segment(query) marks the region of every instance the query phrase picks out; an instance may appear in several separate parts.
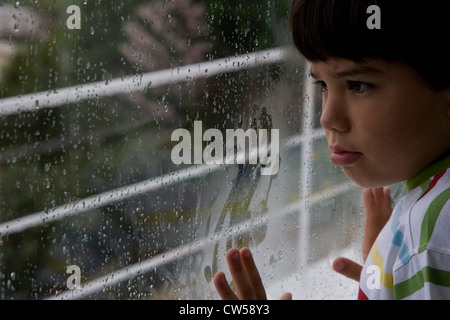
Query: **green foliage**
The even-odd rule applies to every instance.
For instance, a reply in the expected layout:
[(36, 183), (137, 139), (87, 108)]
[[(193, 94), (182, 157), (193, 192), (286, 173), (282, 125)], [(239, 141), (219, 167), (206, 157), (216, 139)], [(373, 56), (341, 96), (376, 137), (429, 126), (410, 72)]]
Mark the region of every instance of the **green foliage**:
[(208, 23), (210, 30), (210, 36), (214, 41), (214, 56), (219, 57), (247, 53), (274, 47), (277, 42), (277, 30), (273, 27), (278, 24), (280, 19), (285, 20), (287, 9), (288, 1), (280, 0), (258, 1), (222, 0), (205, 0), (205, 4), (208, 10)]

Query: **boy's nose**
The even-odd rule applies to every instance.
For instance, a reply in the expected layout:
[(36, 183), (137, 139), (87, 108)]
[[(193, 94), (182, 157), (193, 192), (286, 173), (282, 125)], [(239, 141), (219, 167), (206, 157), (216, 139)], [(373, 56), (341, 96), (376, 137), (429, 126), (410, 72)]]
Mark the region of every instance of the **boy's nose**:
[(322, 107), (322, 113), (320, 119), (320, 123), (323, 128), (327, 130), (332, 130), (342, 132), (346, 132), (350, 130), (351, 123), (348, 116), (348, 112), (346, 104), (344, 100), (338, 96), (335, 96), (328, 93), (328, 96), (323, 96)]

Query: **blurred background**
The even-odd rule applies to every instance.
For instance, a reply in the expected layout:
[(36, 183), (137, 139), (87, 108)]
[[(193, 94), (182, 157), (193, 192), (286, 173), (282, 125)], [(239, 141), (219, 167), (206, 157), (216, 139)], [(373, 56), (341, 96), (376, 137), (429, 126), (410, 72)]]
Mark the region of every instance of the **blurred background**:
[[(363, 220), (360, 190), (330, 163), (327, 143), (319, 126), (320, 106), (319, 94), (308, 82), (308, 65), (293, 47), (287, 19), (290, 0), (126, 0), (116, 1), (94, 0), (0, 1), (0, 299), (218, 299), (211, 280), (215, 272), (227, 270), (224, 258), (227, 248), (247, 246), (252, 249), (270, 298), (278, 299), (282, 292), (292, 291), (295, 299), (355, 299), (358, 285), (332, 272), (331, 260), (341, 254), (360, 261), (359, 245)], [(262, 127), (263, 108), (272, 118), (273, 128), (280, 130), (280, 169), (275, 176), (261, 176), (259, 166), (251, 165), (174, 165), (170, 153), (177, 142), (170, 141), (174, 129), (184, 128), (192, 132), (194, 121), (201, 120), (204, 128), (228, 129), (249, 128), (252, 120)], [(72, 265), (80, 267), (82, 289), (69, 289), (67, 268)], [(77, 11), (66, 11), (72, 4), (79, 7), (79, 29), (76, 24)]]

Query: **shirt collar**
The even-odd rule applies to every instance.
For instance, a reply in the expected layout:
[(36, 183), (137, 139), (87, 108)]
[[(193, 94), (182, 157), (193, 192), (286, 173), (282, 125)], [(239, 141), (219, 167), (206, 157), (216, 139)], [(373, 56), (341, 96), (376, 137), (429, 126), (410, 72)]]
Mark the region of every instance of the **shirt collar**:
[(414, 189), (435, 175), (445, 170), (450, 167), (450, 156), (447, 156), (435, 162), (430, 165), (413, 177), (407, 180), (406, 185), (406, 191), (407, 193)]

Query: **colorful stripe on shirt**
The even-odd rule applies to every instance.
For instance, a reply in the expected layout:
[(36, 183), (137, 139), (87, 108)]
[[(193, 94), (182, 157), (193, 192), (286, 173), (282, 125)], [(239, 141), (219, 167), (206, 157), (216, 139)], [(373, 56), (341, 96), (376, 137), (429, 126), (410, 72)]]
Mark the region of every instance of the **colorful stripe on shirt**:
[[(380, 234), (383, 240), (379, 244), (377, 239), (366, 262), (365, 269), (367, 274), (371, 264), (377, 266), (380, 274), (379, 280), (383, 287), (378, 290), (372, 289), (363, 282), (371, 279), (368, 275), (362, 273), (358, 299), (403, 299), (407, 298), (418, 299), (430, 299), (435, 298), (450, 300), (450, 171), (450, 156), (431, 165), (406, 183), (407, 193), (396, 206), (387, 227)], [(386, 237), (393, 237), (389, 241)]]

